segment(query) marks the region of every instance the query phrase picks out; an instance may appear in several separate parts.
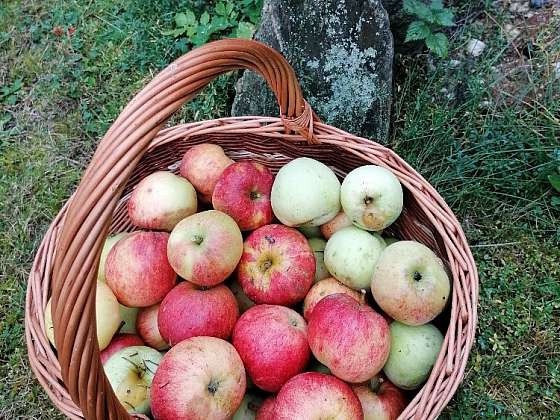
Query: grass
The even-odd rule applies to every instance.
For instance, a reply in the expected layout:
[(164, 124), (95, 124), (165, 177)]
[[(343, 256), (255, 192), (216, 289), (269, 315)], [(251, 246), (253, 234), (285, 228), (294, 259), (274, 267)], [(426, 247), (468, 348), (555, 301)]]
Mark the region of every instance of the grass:
[[(558, 16), (531, 36), (532, 60), (521, 60), (524, 44), (507, 40), (500, 29), (512, 19), (499, 7), (467, 2), (459, 5), (462, 24), (452, 33), (449, 58), (459, 59), (459, 65), (451, 66), (448, 60), (428, 61), (425, 55), (397, 59), (392, 147), (434, 184), (455, 211), (471, 243), (481, 275), (480, 316), (477, 340), (468, 365), (466, 379), (443, 415), (449, 418), (493, 417), (552, 418), (560, 411), (560, 283), (560, 240), (558, 195), (546, 180), (560, 165), (559, 82), (550, 70), (552, 63), (559, 61)], [(36, 249), (48, 225), (76, 185), (101, 136), (135, 92), (159, 70), (185, 50), (181, 40), (160, 35), (171, 27), (175, 13), (190, 7), (201, 10), (204, 2), (99, 0), (95, 2), (48, 0), (40, 1), (4, 1), (0, 10), (0, 373), (0, 418), (61, 418), (30, 373), (23, 336), (23, 306), (27, 275)], [(228, 115), (236, 75), (228, 75), (217, 80), (173, 119), (176, 123)], [(489, 46), (477, 60), (463, 56), (464, 47), (470, 36), (484, 40)], [(67, 31), (70, 26), (76, 29), (70, 37)]]

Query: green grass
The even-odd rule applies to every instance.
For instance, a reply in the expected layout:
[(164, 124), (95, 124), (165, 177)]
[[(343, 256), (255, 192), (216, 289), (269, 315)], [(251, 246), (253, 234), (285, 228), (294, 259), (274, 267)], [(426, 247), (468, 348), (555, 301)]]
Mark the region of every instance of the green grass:
[[(560, 264), (559, 195), (553, 191), (546, 178), (560, 167), (560, 81), (554, 81), (549, 65), (559, 59), (558, 21), (548, 23), (535, 38), (535, 57), (518, 75), (520, 91), (511, 91), (494, 77), (497, 68), (517, 58), (517, 53), (497, 29), (507, 21), (500, 9), (471, 8), (466, 1), (458, 16), (479, 16), (477, 23), (467, 19), (451, 36), (450, 55), (462, 63), (452, 70), (444, 60), (427, 65), (425, 55), (398, 59), (395, 79), (394, 134), (389, 144), (434, 184), (455, 211), (473, 247), (481, 277), (480, 316), (477, 340), (468, 365), (466, 379), (444, 414), (448, 418), (490, 417), (552, 418), (559, 412), (560, 374)], [(201, 12), (203, 1), (46, 1), (3, 2), (0, 11), (0, 378), (0, 418), (59, 418), (29, 371), (23, 336), (23, 306), (27, 275), (36, 249), (48, 225), (73, 190), (99, 139), (130, 98), (157, 72), (186, 49), (183, 41), (160, 35), (162, 31), (172, 28), (175, 13), (190, 7)], [(235, 74), (219, 78), (173, 120), (189, 121), (228, 115)], [(478, 60), (462, 58), (464, 46), (471, 35), (484, 39), (489, 47)], [(56, 27), (77, 29), (72, 36), (53, 34)]]

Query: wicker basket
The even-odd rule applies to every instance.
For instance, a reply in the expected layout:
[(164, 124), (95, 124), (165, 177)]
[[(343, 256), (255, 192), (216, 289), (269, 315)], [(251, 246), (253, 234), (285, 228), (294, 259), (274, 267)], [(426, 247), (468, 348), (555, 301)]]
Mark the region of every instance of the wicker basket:
[[(38, 250), (29, 279), (26, 301), (26, 337), (31, 368), (54, 403), (66, 416), (75, 419), (124, 419), (129, 417), (114, 395), (101, 367), (96, 336), (94, 298), (98, 259), (107, 233), (134, 230), (128, 220), (126, 205), (131, 190), (143, 177), (157, 170), (168, 169), (175, 171), (184, 152), (193, 145), (205, 142), (216, 142), (234, 159), (249, 158), (266, 165), (275, 172), (294, 157), (312, 156), (328, 165), (341, 177), (357, 166), (373, 163), (390, 169), (399, 179), (405, 191), (405, 210), (391, 229), (400, 238), (417, 240), (432, 248), (445, 261), (453, 277), (451, 306), (441, 318), (446, 331), (444, 344), (428, 381), (408, 405), (401, 418), (435, 418), (450, 400), (462, 379), (475, 332), (478, 291), (477, 271), (461, 227), (451, 210), (431, 185), (394, 152), (372, 141), (354, 136), (319, 121), (304, 99), (292, 68), (279, 53), (258, 42), (232, 39), (210, 43), (181, 57), (158, 75), (129, 103), (101, 141), (77, 189), (50, 226)], [(249, 117), (227, 118), (193, 123), (162, 129), (168, 118), (216, 76), (233, 69), (251, 69), (264, 77), (277, 97), (281, 117)], [(58, 353), (53, 351), (44, 333), (44, 311), (50, 294)]]

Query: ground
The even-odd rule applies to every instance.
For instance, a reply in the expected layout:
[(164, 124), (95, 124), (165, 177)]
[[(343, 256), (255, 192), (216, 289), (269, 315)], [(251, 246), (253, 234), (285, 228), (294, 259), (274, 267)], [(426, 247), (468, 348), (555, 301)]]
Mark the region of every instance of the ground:
[[(455, 211), (469, 239), (480, 272), (481, 284), (477, 337), (462, 386), (444, 412), (444, 418), (556, 418), (560, 410), (560, 197), (547, 178), (560, 170), (560, 78), (554, 70), (560, 61), (560, 15), (551, 5), (531, 15), (522, 1), (480, 2), (455, 2), (459, 25), (451, 30), (450, 58), (437, 61), (421, 51), (397, 58), (394, 91), (393, 134), (389, 145), (435, 185)], [(185, 44), (161, 33), (172, 26), (174, 14), (195, 2), (200, 8), (205, 2), (77, 0), (3, 1), (0, 10), (0, 373), (0, 418), (60, 418), (30, 372), (23, 337), (23, 312), (26, 281), (35, 251), (46, 228), (75, 187), (101, 136), (132, 96), (151, 76), (184, 51)], [(235, 74), (220, 78), (174, 120), (197, 120), (228, 115)], [(475, 59), (464, 51), (471, 38), (482, 40), (487, 48)]]

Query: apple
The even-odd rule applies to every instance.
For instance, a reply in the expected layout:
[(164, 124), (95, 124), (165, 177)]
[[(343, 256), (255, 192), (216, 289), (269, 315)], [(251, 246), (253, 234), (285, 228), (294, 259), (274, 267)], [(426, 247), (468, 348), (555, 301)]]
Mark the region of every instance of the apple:
[(250, 308), (256, 305), (245, 293), (239, 284), (237, 280), (234, 280), (229, 286), (237, 301), (240, 313), (242, 314)]
[(170, 172), (158, 171), (149, 175), (140, 181), (133, 191), (128, 202), (128, 213), (131, 223), (136, 226), (145, 229), (171, 231), (179, 221), (195, 213), (197, 209), (197, 200), (196, 191), (189, 181)]
[(330, 277), (330, 274), (327, 269), (324, 262), (324, 250), (326, 245), (326, 241), (320, 238), (312, 238), (307, 240), (313, 252), (315, 259), (315, 268), (314, 283), (324, 279)]
[(309, 239), (314, 238), (322, 238), (323, 236), (321, 232), (320, 226), (300, 226), (296, 228), (302, 233)]
[(176, 345), (164, 356), (156, 373), (152, 386), (152, 413), (155, 420), (198, 419), (227, 419), (232, 417), (241, 403), (246, 389), (246, 376), (242, 361), (235, 349), (230, 343), (215, 337), (192, 337)]
[(235, 324), (239, 316), (239, 309), (235, 298), (231, 290), (224, 285), (221, 285), (206, 289), (200, 289), (188, 282), (182, 282), (171, 290), (161, 303), (158, 313), (157, 320), (160, 333), (164, 340), (172, 346), (188, 338), (196, 336), (210, 336), (225, 339), (230, 337)]
[(383, 239), (378, 234), (373, 234), (353, 226), (344, 228), (336, 232), (327, 242), (324, 253), (324, 262), (329, 272), (338, 280), (347, 286), (356, 290), (365, 289), (370, 286), (372, 276), (377, 262), (385, 246)]
[[(99, 350), (101, 351), (108, 347), (113, 337), (118, 330), (121, 323), (121, 318), (119, 308), (119, 304), (115, 296), (109, 287), (105, 283), (97, 281), (96, 284), (95, 309), (96, 313), (96, 327)], [(45, 332), (49, 340), (56, 350), (56, 346), (54, 336), (54, 328), (52, 319), (51, 304), (52, 297), (47, 303), (44, 316), (45, 320)]]
[(328, 419), (363, 420), (363, 415), (359, 399), (348, 385), (336, 377), (315, 372), (305, 372), (290, 379), (282, 388), (276, 397), (274, 408), (274, 420), (313, 419)]
[(274, 396), (269, 396), (271, 397), (266, 398), (257, 411), (255, 420), (274, 420), (275, 400), (276, 400)]
[(391, 348), (388, 360), (384, 368), (384, 372), (392, 383), (403, 389), (410, 390), (418, 388), (428, 377), (442, 347), (444, 339), (440, 331), (433, 324), (428, 324), (417, 326), (412, 326), (401, 323), (397, 321), (393, 321), (390, 326), (391, 340)]
[(312, 352), (317, 360), (328, 367), (334, 375), (347, 382), (356, 383), (366, 381), (381, 371), (389, 355), (390, 343), (389, 327), (385, 319), (366, 304), (358, 302), (353, 298), (345, 294), (338, 293), (325, 297), (316, 304), (309, 318), (308, 333), (308, 341)]
[(375, 300), (382, 310), (392, 318), (409, 325), (421, 325), (431, 321), (442, 312), (448, 302), (450, 291), (450, 282), (443, 263), (434, 252), (424, 245), (414, 241), (399, 241), (386, 248), (379, 259), (371, 281), (371, 289)]
[(340, 183), (334, 172), (329, 167), (318, 161), (304, 156), (293, 160), (281, 168), (277, 174), (272, 187), (271, 198), (272, 208), (276, 217), (284, 224), (288, 226), (319, 226), (334, 218), (340, 209)]
[(326, 223), (320, 226), (321, 232), (325, 239), (329, 239), (333, 234), (339, 230), (353, 225), (352, 222), (344, 212), (339, 212), (333, 219)]
[(243, 252), (243, 240), (241, 232), (235, 221), (225, 213), (214, 210), (210, 210), (195, 214), (179, 222), (171, 233), (167, 248), (169, 262), (175, 271), (183, 278), (188, 281), (201, 286), (213, 286), (222, 282), (235, 270)]
[(252, 307), (241, 316), (233, 331), (232, 342), (238, 352), (253, 383), (259, 388), (269, 392), (277, 392), (287, 380), (304, 370), (309, 360), (310, 352), (307, 340), (307, 327), (304, 319), (292, 309), (282, 306), (262, 304)]
[(112, 290), (120, 303), (129, 307), (143, 307), (150, 306), (161, 301), (168, 291), (172, 289), (176, 282), (176, 275), (168, 261), (166, 251), (168, 241), (170, 234), (163, 232), (152, 232), (138, 231), (128, 235), (116, 244), (109, 253), (106, 264), (106, 282)]
[(263, 399), (259, 396), (248, 393), (246, 393), (239, 407), (231, 420), (255, 420), (259, 409), (263, 403)]
[(243, 231), (252, 230), (270, 223), (273, 217), (270, 196), (274, 175), (263, 165), (255, 162), (243, 161), (232, 164), (224, 170), (216, 183), (212, 197), (212, 204), (214, 208), (231, 216)]
[(137, 334), (136, 325), (136, 321), (139, 309), (133, 307), (131, 308), (121, 304), (119, 304), (119, 308), (122, 321), (121, 327), (119, 328), (119, 332), (122, 333)]
[(105, 364), (108, 359), (114, 354), (124, 348), (132, 346), (144, 346), (145, 344), (139, 336), (132, 334), (119, 334), (121, 333), (115, 335), (108, 346), (100, 353), (100, 357), (102, 364)]
[(318, 302), (327, 296), (339, 293), (345, 294), (351, 297), (360, 303), (365, 303), (365, 294), (351, 289), (339, 282), (331, 276), (330, 278), (324, 279), (314, 284), (304, 299), (303, 310), (304, 318), (308, 321), (314, 308)]
[(163, 339), (160, 333), (158, 325), (158, 312), (160, 307), (159, 303), (139, 310), (136, 322), (136, 328), (140, 337), (142, 338), (147, 345), (160, 351), (168, 349), (169, 347), (168, 343)]
[(150, 389), (155, 373), (163, 356), (156, 350), (146, 346), (131, 346), (123, 349), (112, 355), (103, 366), (106, 375), (118, 399), (126, 410), (130, 413), (148, 414), (150, 410), (150, 405), (151, 395)]
[(315, 271), (315, 259), (312, 250), (303, 234), (295, 229), (277, 224), (264, 226), (252, 232), (245, 241), (243, 253), (237, 271), (237, 278), (246, 295), (254, 302), (289, 306), (295, 304), (303, 299), (313, 283)]
[(341, 186), (341, 204), (344, 211), (351, 221), (360, 228), (372, 231), (380, 231), (393, 223), (401, 214), (403, 206), (403, 191), (400, 182), (392, 172), (382, 167), (374, 165), (365, 165), (357, 168), (348, 173)]
[(105, 242), (101, 253), (98, 271), (98, 275), (97, 280), (105, 283), (105, 269), (107, 256), (109, 252), (112, 248), (117, 242), (129, 233), (122, 232), (114, 235), (108, 236)]
[(406, 399), (402, 391), (400, 390), (388, 380), (384, 380), (378, 376), (374, 376), (367, 384), (361, 385), (355, 385), (352, 387), (354, 392), (360, 401), (364, 415), (364, 420), (397, 420), (398, 417), (406, 407)]
[(180, 174), (190, 181), (190, 182), (200, 194), (201, 200), (207, 203), (211, 203), (214, 188), (220, 176), (226, 167), (234, 163), (234, 161), (227, 157), (222, 148), (218, 145), (206, 143), (193, 146), (183, 156), (180, 167)]

